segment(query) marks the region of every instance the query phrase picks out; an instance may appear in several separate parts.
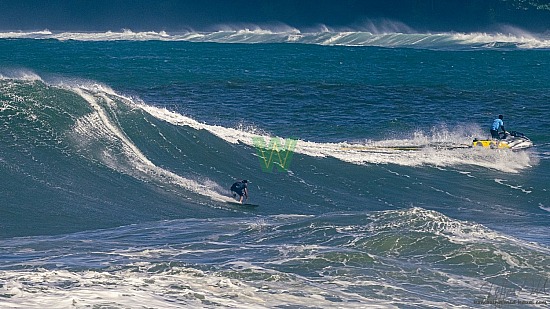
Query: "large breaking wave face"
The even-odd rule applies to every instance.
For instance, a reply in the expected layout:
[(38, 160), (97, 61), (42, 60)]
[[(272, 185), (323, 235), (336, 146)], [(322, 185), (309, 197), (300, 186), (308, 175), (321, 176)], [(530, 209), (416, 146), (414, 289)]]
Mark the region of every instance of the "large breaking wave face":
[[(33, 72), (17, 71), (4, 74), (0, 80), (0, 140), (4, 148), (0, 160), (6, 193), (5, 203), (11, 207), (4, 217), (2, 228), (13, 233), (51, 233), (56, 228), (96, 228), (141, 221), (187, 216), (206, 217), (215, 212), (243, 213), (225, 206), (230, 199), (228, 187), (239, 176), (263, 178), (260, 162), (253, 139), (280, 139), (257, 129), (234, 128), (202, 123), (176, 112), (147, 104), (138, 98), (122, 95), (105, 85), (92, 81), (58, 78), (54, 81), (45, 81)], [(443, 142), (468, 143), (472, 138), (467, 135), (447, 134), (433, 134), (420, 132), (411, 139), (392, 139), (359, 143), (354, 141), (322, 142), (298, 139), (293, 150), (297, 157), (285, 174), (266, 176), (264, 187), (257, 186), (258, 200), (270, 204), (285, 200), (284, 209), (297, 209), (299, 213), (310, 213), (314, 204), (316, 211), (334, 211), (343, 203), (355, 209), (364, 208), (366, 198), (370, 207), (384, 207), (388, 202), (382, 197), (373, 197), (351, 193), (359, 190), (377, 190), (354, 183), (340, 193), (327, 190), (331, 183), (326, 177), (345, 169), (361, 178), (376, 179), (375, 174), (388, 172), (385, 167), (365, 174), (361, 167), (394, 165), (400, 168), (452, 168), (467, 176), (472, 170), (491, 169), (506, 173), (516, 173), (537, 163), (530, 153), (467, 148), (447, 149), (423, 147)], [(388, 171), (407, 181), (409, 175), (401, 171)], [(285, 211), (274, 207), (271, 212)], [(334, 200), (334, 193), (342, 197)], [(59, 220), (59, 213), (66, 218)]]

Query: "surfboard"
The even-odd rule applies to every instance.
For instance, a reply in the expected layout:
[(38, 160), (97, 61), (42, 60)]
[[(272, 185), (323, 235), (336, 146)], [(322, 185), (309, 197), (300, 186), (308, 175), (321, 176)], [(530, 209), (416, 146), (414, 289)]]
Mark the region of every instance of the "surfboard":
[(238, 202), (226, 202), (226, 203), (234, 206), (245, 207), (250, 207), (254, 208), (260, 206), (256, 204), (252, 204), (246, 203), (242, 204)]

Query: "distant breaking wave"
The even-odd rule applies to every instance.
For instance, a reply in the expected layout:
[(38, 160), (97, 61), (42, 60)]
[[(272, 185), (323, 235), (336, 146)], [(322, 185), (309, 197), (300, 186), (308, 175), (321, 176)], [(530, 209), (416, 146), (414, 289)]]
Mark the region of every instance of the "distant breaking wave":
[(0, 33), (0, 39), (45, 39), (87, 41), (177, 41), (200, 42), (257, 44), (276, 43), (287, 43), (310, 44), (328, 46), (365, 46), (395, 48), (411, 48), (444, 50), (471, 49), (550, 49), (550, 37), (546, 35), (535, 35), (510, 27), (505, 27), (503, 33), (456, 33), (452, 32), (442, 33), (415, 33), (406, 28), (398, 29), (384, 27), (358, 31), (348, 30), (340, 31), (329, 29), (324, 26), (310, 32), (303, 32), (295, 28), (287, 27), (280, 29), (268, 30), (255, 27), (236, 29), (227, 28), (222, 30), (209, 32), (200, 32), (190, 31), (183, 33), (168, 33), (164, 31), (156, 32), (152, 31), (142, 32), (134, 32), (130, 30), (123, 30), (119, 32), (52, 32), (47, 30), (32, 32), (6, 32)]

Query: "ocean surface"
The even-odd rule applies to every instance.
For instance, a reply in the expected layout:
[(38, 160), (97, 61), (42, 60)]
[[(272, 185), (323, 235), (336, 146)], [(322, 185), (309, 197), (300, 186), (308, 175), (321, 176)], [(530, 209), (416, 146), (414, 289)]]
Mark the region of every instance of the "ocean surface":
[[(49, 31), (0, 33), (0, 308), (328, 308), (550, 308), (550, 37), (520, 34), (456, 33), (424, 34), (319, 31), (311, 34), (285, 29), (279, 31), (243, 30), (174, 34), (160, 32), (53, 33)], [(489, 126), (498, 114), (503, 114), (506, 129), (525, 133), (536, 146), (523, 151), (468, 148), (474, 138), (489, 138)], [(261, 206), (255, 208), (230, 205), (229, 186), (240, 178), (250, 180), (250, 202)]]

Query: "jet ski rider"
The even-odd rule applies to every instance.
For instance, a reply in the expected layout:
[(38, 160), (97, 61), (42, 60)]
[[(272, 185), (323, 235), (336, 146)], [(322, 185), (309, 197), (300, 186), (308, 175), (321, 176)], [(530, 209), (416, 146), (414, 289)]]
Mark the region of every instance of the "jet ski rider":
[(503, 133), (506, 134), (506, 131), (504, 127), (503, 119), (503, 115), (499, 115), (497, 119), (495, 119), (491, 127), (490, 134), (491, 132), (491, 137), (494, 139), (500, 139), (499, 132), (500, 129), (502, 129)]

